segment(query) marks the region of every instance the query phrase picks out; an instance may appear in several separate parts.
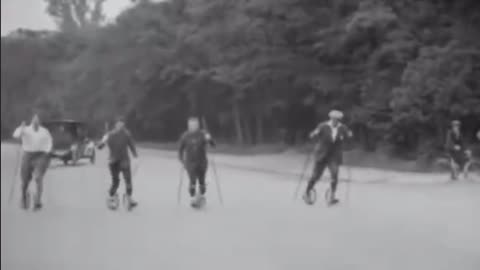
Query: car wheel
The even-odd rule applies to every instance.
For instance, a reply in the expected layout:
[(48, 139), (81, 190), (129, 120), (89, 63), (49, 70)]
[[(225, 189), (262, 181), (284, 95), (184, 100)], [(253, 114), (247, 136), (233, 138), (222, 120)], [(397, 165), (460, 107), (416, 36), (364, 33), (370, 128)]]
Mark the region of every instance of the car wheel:
[(79, 157), (78, 159), (78, 154), (75, 154), (73, 158), (72, 159), (72, 165), (76, 165), (78, 163)]

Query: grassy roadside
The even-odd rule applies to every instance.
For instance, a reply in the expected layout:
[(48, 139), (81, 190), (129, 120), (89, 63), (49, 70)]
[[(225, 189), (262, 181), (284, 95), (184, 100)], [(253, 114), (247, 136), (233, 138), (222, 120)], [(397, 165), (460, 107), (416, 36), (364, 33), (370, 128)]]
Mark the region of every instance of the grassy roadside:
[[(357, 167), (370, 168), (394, 171), (403, 172), (422, 172), (445, 171), (448, 167), (448, 161), (440, 159), (433, 167), (427, 167), (414, 160), (412, 161), (389, 157), (386, 153), (378, 152), (373, 153), (355, 149), (356, 150), (346, 151), (344, 155), (345, 164)], [(243, 146), (227, 144), (219, 144), (211, 152), (223, 154), (242, 156), (269, 155), (279, 154), (288, 155), (303, 155), (307, 156), (311, 150), (311, 146), (306, 145), (294, 147), (290, 147), (280, 144), (265, 144), (254, 146)], [(176, 151), (178, 147), (177, 143), (137, 142), (138, 146), (151, 149), (171, 151)], [(5, 140), (1, 143), (17, 143), (12, 140)], [(477, 161), (477, 167), (479, 166)]]
[[(442, 171), (446, 169), (448, 164), (445, 160), (441, 160), (432, 167), (428, 168), (416, 161), (404, 160), (390, 157), (386, 153), (376, 152), (372, 153), (356, 149), (350, 151), (346, 151), (344, 155), (345, 164), (358, 167), (371, 168), (403, 172), (423, 172)], [(311, 150), (311, 146), (306, 145), (294, 147), (289, 147), (279, 144), (267, 144), (255, 146), (241, 146), (235, 145), (219, 144), (212, 152), (216, 153), (243, 156), (265, 155), (274, 154), (281, 154), (286, 155), (290, 154), (295, 155), (303, 155), (307, 156)], [(163, 143), (141, 142), (138, 146), (154, 149), (172, 151), (176, 151), (179, 146), (175, 143)]]
[[(275, 144), (266, 144), (255, 146), (243, 146), (227, 144), (217, 144), (217, 146), (211, 150), (213, 151), (211, 152), (223, 154), (245, 156), (258, 155), (279, 154), (289, 149), (283, 145)], [(178, 143), (165, 143), (143, 142), (139, 142), (138, 145), (142, 147), (153, 149), (172, 151), (178, 151)]]

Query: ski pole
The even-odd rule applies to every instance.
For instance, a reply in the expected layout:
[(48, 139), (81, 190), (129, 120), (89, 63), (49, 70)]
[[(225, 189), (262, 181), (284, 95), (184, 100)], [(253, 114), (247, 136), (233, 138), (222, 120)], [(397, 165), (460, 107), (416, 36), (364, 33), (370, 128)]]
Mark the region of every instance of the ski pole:
[[(211, 160), (212, 168), (214, 175), (214, 180), (216, 184), (217, 194), (219, 200), (220, 202), (222, 206), (223, 204), (223, 198), (220, 183), (218, 175), (214, 158), (213, 156), (210, 160)], [(208, 126), (205, 117), (202, 117), (201, 120), (203, 127), (204, 130), (208, 132)]]
[(180, 179), (177, 190), (177, 204), (180, 204), (181, 200), (181, 193), (183, 185), (184, 172), (184, 168), (182, 167), (180, 167)]
[(313, 152), (313, 151), (309, 153), (305, 161), (300, 178), (297, 184), (293, 198), (294, 201), (298, 196), (298, 193), (300, 189), (302, 183), (307, 169), (311, 159)]
[(15, 188), (17, 180), (17, 176), (21, 161), (21, 149), (22, 145), (20, 144), (17, 149), (16, 160), (16, 162), (14, 170), (12, 179), (11, 184), (8, 200), (8, 204), (11, 204), (11, 202), (13, 198), (15, 192)]
[(221, 204), (222, 206), (223, 204), (223, 198), (220, 183), (217, 172), (216, 167), (216, 165), (214, 160), (213, 158), (211, 159), (213, 174), (214, 172), (214, 178), (216, 185), (218, 197)]
[(350, 185), (352, 181), (351, 167), (349, 166), (347, 166), (347, 173), (348, 177), (347, 181), (348, 181), (346, 185), (346, 202), (348, 205), (350, 194)]
[(140, 163), (139, 161), (135, 166), (132, 173), (132, 179), (135, 178), (136, 175), (139, 169), (141, 164)]

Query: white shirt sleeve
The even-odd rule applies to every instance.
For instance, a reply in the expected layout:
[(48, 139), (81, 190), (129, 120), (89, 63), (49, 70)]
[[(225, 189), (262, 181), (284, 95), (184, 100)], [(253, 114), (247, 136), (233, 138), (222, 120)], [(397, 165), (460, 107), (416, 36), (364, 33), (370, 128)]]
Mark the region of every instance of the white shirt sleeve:
[(12, 136), (14, 137), (12, 138), (19, 139), (22, 137), (23, 133), (24, 129), (23, 131), (24, 127), (23, 129), (22, 126), (20, 126), (16, 128)]
[(45, 151), (48, 153), (52, 151), (53, 149), (53, 141), (52, 137), (50, 133), (47, 129), (43, 129), (45, 130), (46, 141), (45, 146)]
[(321, 127), (319, 123), (316, 128), (312, 131), (310, 132), (309, 137), (312, 138), (318, 135), (320, 131), (320, 127)]
[(106, 144), (109, 138), (109, 134), (108, 133), (106, 134), (102, 137), (102, 139), (100, 143), (102, 144)]

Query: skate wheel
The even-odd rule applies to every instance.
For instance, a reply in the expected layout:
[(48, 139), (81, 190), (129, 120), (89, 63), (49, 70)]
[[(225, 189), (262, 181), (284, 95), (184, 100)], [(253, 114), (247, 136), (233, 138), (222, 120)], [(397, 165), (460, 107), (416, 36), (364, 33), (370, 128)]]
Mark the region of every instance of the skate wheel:
[(116, 198), (111, 199), (113, 198), (108, 198), (107, 201), (107, 207), (112, 210), (117, 210), (119, 206), (119, 202), (118, 197), (114, 197)]
[(198, 209), (199, 207), (198, 203), (194, 201), (192, 201), (190, 205), (191, 205), (192, 208)]
[(204, 197), (201, 197), (193, 199), (191, 203), (191, 207), (196, 208), (194, 209), (199, 209), (203, 207), (206, 203), (206, 199)]
[(315, 204), (317, 197), (316, 189), (314, 187), (313, 190), (312, 188), (308, 194), (306, 192), (303, 197), (303, 198), (306, 204), (311, 205)]

